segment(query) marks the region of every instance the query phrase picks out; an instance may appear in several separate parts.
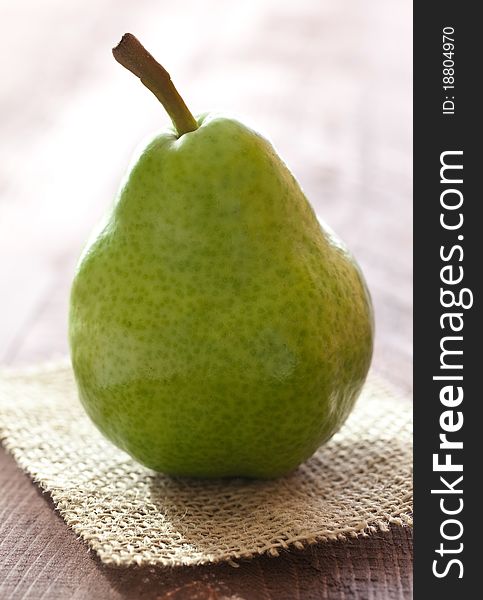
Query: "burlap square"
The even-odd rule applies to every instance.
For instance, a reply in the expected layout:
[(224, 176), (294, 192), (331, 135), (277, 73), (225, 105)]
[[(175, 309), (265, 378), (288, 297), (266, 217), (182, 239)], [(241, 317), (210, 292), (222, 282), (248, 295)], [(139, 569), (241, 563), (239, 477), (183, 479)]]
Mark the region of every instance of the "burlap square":
[(19, 464), (42, 488), (50, 493), (57, 509), (68, 524), (106, 563), (120, 565), (189, 565), (229, 561), (266, 553), (277, 555), (278, 549), (367, 534), (387, 528), (389, 523), (411, 524), (412, 493), (411, 406), (379, 379), (370, 378), (354, 411), (343, 429), (311, 459), (292, 474), (276, 481), (221, 480), (205, 481), (170, 478), (145, 469), (104, 439), (89, 421), (78, 401), (70, 366), (64, 364), (15, 373), (3, 372), (0, 377), (0, 438)]

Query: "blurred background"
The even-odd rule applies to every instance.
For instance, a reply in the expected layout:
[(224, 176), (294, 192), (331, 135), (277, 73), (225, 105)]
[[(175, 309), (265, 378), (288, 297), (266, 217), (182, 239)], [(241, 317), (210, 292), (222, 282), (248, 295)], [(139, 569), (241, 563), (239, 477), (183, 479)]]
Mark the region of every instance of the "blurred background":
[(412, 8), (409, 0), (279, 0), (207, 1), (49, 0), (0, 0), (0, 270), (2, 284), (0, 298), (0, 365), (20, 365), (62, 356), (67, 353), (66, 329), (69, 287), (77, 257), (92, 227), (110, 204), (134, 148), (150, 131), (166, 126), (169, 118), (154, 97), (112, 58), (111, 49), (125, 31), (133, 32), (166, 67), (193, 113), (217, 109), (237, 115), (269, 137), (295, 174), (318, 213), (333, 227), (352, 249), (366, 274), (376, 309), (377, 338), (374, 369), (405, 391), (411, 390), (412, 268), (412, 113)]

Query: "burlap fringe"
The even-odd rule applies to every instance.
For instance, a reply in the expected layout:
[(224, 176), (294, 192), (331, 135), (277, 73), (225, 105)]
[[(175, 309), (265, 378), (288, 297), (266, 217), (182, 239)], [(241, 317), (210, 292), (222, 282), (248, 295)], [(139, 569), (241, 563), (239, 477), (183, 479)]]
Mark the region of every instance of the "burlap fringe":
[(355, 410), (342, 430), (297, 471), (276, 481), (260, 482), (239, 480), (198, 481), (169, 478), (145, 469), (106, 441), (91, 424), (78, 402), (70, 367), (65, 362), (0, 375), (0, 437), (19, 465), (46, 492), (50, 493), (56, 508), (70, 527), (108, 564), (120, 566), (137, 565), (195, 565), (225, 561), (236, 567), (236, 561), (264, 554), (275, 556), (291, 548), (301, 549), (315, 543), (350, 539), (386, 531), (390, 525), (412, 526), (412, 490), (411, 405), (385, 382), (372, 376), (367, 383)]

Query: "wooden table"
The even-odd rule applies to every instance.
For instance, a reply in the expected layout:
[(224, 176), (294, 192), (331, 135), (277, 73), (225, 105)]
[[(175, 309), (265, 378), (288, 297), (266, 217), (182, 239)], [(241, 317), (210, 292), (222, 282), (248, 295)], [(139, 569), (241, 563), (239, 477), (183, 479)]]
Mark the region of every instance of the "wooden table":
[[(219, 109), (239, 114), (269, 135), (296, 175), (318, 211), (348, 243), (362, 264), (373, 295), (377, 318), (377, 339), (374, 368), (402, 389), (411, 392), (411, 241), (411, 4), (404, 0), (361, 2), (357, 0), (273, 0), (236, 2), (181, 0), (175, 2), (100, 0), (92, 2), (45, 0), (41, 3), (24, 0), (0, 4), (0, 269), (2, 285), (0, 297), (0, 365), (21, 365), (66, 354), (66, 312), (69, 286), (77, 256), (93, 224), (108, 207), (133, 148), (146, 133), (168, 122), (155, 100), (111, 58), (110, 49), (124, 31), (131, 30), (165, 63), (192, 110)], [(280, 556), (243, 562), (238, 569), (226, 565), (199, 568), (118, 570), (101, 565), (52, 509), (50, 499), (42, 494), (0, 449), (0, 599), (110, 599), (119, 598), (210, 599), (374, 599), (411, 598), (411, 530), (395, 528), (386, 533), (344, 543), (322, 544)]]

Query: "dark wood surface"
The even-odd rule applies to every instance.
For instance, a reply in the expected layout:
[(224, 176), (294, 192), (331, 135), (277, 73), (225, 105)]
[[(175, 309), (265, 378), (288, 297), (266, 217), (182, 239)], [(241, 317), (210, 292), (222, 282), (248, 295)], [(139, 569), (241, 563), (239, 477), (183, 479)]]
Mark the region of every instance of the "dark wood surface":
[(4, 490), (0, 529), (1, 576), (0, 599), (66, 599), (139, 600), (143, 599), (184, 600), (281, 600), (344, 599), (348, 598), (388, 600), (411, 597), (411, 572), (412, 562), (410, 528), (393, 528), (390, 532), (344, 543), (331, 543), (313, 546), (303, 551), (290, 551), (277, 558), (266, 557), (241, 562), (238, 568), (227, 565), (170, 569), (148, 568), (117, 569), (103, 566), (86, 548), (55, 512), (47, 496), (43, 496), (26, 475), (20, 474), (12, 458), (3, 456), (0, 465), (0, 482)]
[[(364, 268), (374, 299), (377, 321), (377, 338), (374, 368), (403, 390), (411, 392), (411, 237), (411, 4), (405, 0), (362, 2), (355, 0), (273, 0), (238, 2), (179, 0), (172, 2), (109, 0), (92, 2), (45, 0), (41, 3), (24, 0), (0, 4), (0, 195), (0, 365), (19, 365), (46, 360), (66, 354), (66, 315), (69, 284), (79, 251), (93, 224), (108, 207), (133, 148), (147, 132), (168, 122), (153, 98), (111, 59), (110, 49), (124, 31), (131, 30), (163, 61), (194, 112), (213, 108), (239, 114), (269, 135), (300, 181), (317, 210), (348, 243)], [(113, 569), (102, 566), (55, 513), (48, 497), (42, 495), (5, 452), (0, 449), (0, 599), (105, 599), (116, 598), (215, 599), (404, 599), (412, 597), (412, 546), (410, 529), (393, 528), (389, 532), (343, 543), (322, 544), (274, 558), (261, 558), (241, 563), (237, 569), (227, 565), (180, 569)]]

